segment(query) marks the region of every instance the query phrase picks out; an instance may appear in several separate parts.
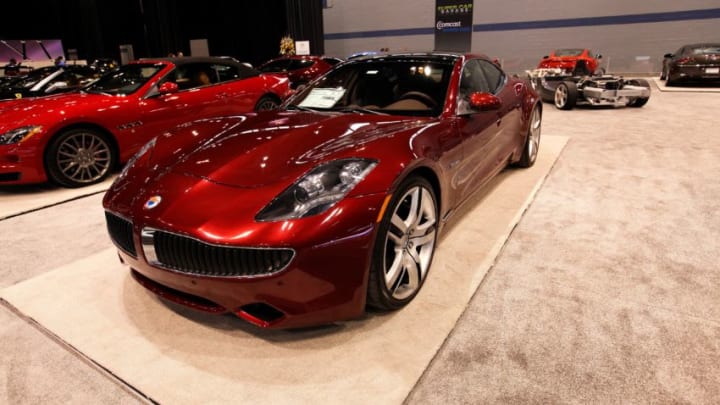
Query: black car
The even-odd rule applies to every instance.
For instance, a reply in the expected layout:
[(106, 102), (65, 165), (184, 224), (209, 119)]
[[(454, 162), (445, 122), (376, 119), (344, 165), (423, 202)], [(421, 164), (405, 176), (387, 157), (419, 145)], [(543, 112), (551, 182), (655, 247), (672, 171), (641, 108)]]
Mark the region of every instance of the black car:
[(76, 90), (86, 86), (96, 80), (101, 74), (99, 70), (89, 66), (81, 65), (71, 65), (67, 66), (54, 66), (41, 68), (30, 71), (27, 75), (15, 77), (13, 80), (0, 84), (0, 100), (5, 99), (13, 99), (45, 96), (58, 93)]
[(663, 68), (661, 75), (661, 80), (667, 80), (666, 85), (671, 86), (675, 85), (680, 82), (704, 82), (711, 81), (720, 82), (720, 43), (702, 43), (683, 46), (674, 53), (669, 53), (664, 55)]

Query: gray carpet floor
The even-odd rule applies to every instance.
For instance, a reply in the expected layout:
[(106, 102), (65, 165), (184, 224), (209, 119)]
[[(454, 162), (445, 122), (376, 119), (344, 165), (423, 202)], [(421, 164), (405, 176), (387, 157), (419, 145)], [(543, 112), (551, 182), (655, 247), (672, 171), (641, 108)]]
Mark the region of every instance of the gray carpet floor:
[[(656, 91), (643, 109), (578, 109), (566, 112), (545, 104), (544, 134), (571, 135), (571, 139), (535, 201), (509, 239), (496, 264), (481, 285), (457, 325), (407, 399), (410, 403), (716, 403), (720, 396), (720, 270), (716, 258), (720, 252), (720, 183), (717, 179), (720, 151), (720, 93), (663, 93)], [(122, 383), (7, 308), (0, 308), (0, 403), (134, 403), (143, 399)], [(0, 287), (12, 285), (109, 247), (100, 210), (100, 196), (92, 196), (0, 222)]]

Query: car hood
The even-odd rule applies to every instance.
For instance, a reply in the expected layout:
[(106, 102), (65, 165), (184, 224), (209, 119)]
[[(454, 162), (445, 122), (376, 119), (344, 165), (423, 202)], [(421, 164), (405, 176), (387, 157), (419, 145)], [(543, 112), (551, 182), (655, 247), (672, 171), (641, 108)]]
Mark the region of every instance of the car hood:
[[(293, 112), (270, 112), (240, 117), (206, 120), (186, 127), (171, 135), (159, 138), (153, 153), (155, 167), (169, 167), (173, 172), (201, 177), (217, 183), (236, 187), (253, 188), (281, 182), (291, 182), (321, 162), (346, 157), (380, 157), (368, 156), (383, 138), (395, 136), (400, 132), (423, 126), (428, 122), (428, 118), (397, 117), (380, 115)], [(199, 144), (187, 141), (191, 136), (206, 139)]]

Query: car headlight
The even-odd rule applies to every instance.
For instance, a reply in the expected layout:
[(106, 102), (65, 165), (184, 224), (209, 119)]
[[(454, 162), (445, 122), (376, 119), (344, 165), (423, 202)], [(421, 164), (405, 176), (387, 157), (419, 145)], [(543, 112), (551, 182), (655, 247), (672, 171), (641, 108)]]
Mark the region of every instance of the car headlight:
[(256, 221), (276, 221), (301, 218), (322, 213), (344, 198), (355, 186), (367, 176), (377, 164), (375, 160), (357, 158), (337, 160), (319, 166), (304, 175), (291, 186), (278, 195), (273, 201), (258, 213), (256, 217)]
[(157, 138), (153, 138), (148, 142), (134, 155), (130, 159), (125, 165), (122, 170), (117, 179), (121, 179), (125, 177), (132, 166), (142, 159), (143, 157), (147, 155), (149, 156), (149, 152), (153, 149), (156, 143)]
[(42, 126), (35, 126), (31, 125), (18, 128), (12, 130), (4, 133), (0, 135), (0, 145), (15, 144), (27, 139), (34, 135), (38, 133), (42, 130)]

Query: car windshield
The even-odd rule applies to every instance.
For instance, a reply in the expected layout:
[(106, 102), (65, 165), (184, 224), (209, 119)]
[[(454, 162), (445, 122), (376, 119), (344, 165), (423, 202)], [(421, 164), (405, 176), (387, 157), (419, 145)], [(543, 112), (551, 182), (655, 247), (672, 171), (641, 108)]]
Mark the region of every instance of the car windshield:
[(699, 55), (706, 54), (720, 54), (720, 44), (716, 44), (718, 45), (707, 45), (702, 47), (696, 48), (693, 49), (693, 54)]
[(579, 56), (583, 53), (583, 49), (559, 49), (554, 52), (555, 56), (560, 57), (575, 56)]
[(302, 90), (287, 103), (287, 108), (293, 108), (332, 111), (395, 114), (400, 115), (433, 116), (439, 115), (443, 107), (453, 67), (455, 61), (425, 58), (411, 58), (397, 59), (383, 58), (344, 64), (331, 71), (309, 87)]
[(25, 76), (19, 78), (9, 83), (12, 87), (17, 88), (30, 88), (32, 87), (46, 77), (59, 69), (53, 66), (54, 67), (48, 67), (36, 69), (31, 71)]
[(136, 91), (163, 69), (164, 65), (160, 64), (129, 64), (122, 67), (103, 76), (92, 85), (85, 90), (89, 92), (103, 93), (113, 95), (127, 95)]

